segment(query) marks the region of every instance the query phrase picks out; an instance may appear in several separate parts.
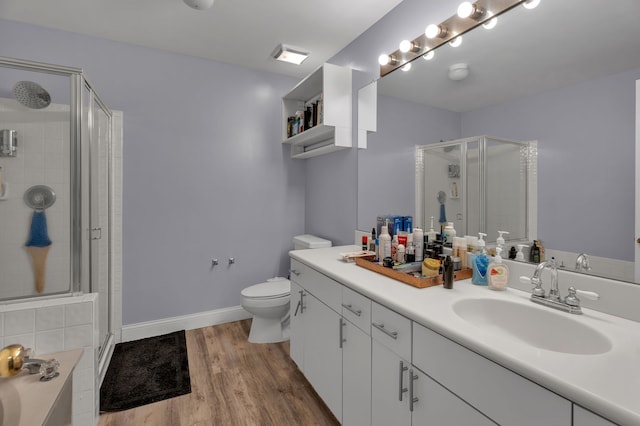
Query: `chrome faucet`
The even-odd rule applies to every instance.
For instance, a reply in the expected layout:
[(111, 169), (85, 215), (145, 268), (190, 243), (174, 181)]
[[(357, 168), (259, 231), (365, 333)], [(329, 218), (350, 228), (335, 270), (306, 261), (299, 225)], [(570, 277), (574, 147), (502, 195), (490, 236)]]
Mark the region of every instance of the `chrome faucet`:
[(591, 268), (588, 256), (584, 253), (582, 253), (577, 256), (575, 267), (575, 271), (580, 272), (587, 272), (591, 270)]
[[(580, 300), (577, 295), (583, 296), (593, 300), (599, 300), (599, 295), (594, 292), (578, 290), (573, 287), (569, 287), (569, 295), (563, 299), (559, 296), (557, 266), (553, 257), (551, 260), (540, 263), (531, 278), (524, 276), (520, 277), (520, 281), (524, 283), (529, 283), (534, 285), (530, 299), (533, 302), (574, 314), (583, 314), (580, 305)], [(542, 287), (541, 273), (548, 268), (551, 273), (551, 288), (547, 297), (545, 291)]]
[(547, 298), (559, 302), (560, 300), (558, 285), (557, 265), (554, 258), (550, 259), (552, 260), (542, 262), (538, 265), (530, 281), (535, 287), (532, 293), (538, 297), (545, 297), (545, 292), (542, 286), (542, 282), (540, 277), (545, 268), (549, 268), (551, 273), (551, 287)]

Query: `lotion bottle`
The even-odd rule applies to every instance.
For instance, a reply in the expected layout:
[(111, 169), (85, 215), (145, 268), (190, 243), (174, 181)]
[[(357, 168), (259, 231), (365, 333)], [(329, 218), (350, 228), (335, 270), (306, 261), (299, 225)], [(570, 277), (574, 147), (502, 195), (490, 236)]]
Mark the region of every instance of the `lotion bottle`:
[(502, 262), (501, 251), (502, 253), (502, 248), (498, 247), (496, 249), (496, 255), (493, 261), (489, 264), (487, 273), (488, 279), (488, 283), (489, 289), (494, 290), (502, 291), (506, 289), (508, 284), (509, 272), (507, 265)]
[(505, 231), (497, 231), (499, 235), (499, 236), (496, 240), (496, 246), (499, 247), (504, 250), (505, 244), (505, 240), (503, 237), (504, 234), (509, 234), (509, 232)]
[(432, 243), (435, 242), (437, 233), (434, 229), (433, 227), (434, 223), (434, 218), (432, 215), (430, 218), (430, 229), (425, 234), (428, 238), (428, 242)]
[(524, 261), (525, 259), (523, 251), (522, 251), (525, 246), (526, 245), (520, 244), (517, 245), (518, 249), (515, 260), (520, 261)]
[(391, 257), (391, 238), (388, 231), (388, 219), (386, 225), (382, 227), (381, 232), (378, 238), (379, 240), (379, 259), (381, 263), (385, 257)]

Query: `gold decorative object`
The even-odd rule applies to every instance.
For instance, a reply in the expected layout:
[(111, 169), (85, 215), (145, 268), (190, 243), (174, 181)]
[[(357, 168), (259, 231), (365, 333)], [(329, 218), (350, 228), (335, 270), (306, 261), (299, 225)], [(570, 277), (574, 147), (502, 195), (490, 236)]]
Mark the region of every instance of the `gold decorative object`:
[(27, 352), (23, 346), (19, 344), (13, 344), (8, 346), (7, 346), (0, 351), (0, 377), (10, 377), (15, 375), (20, 372), (23, 366), (24, 360), (28, 357)]

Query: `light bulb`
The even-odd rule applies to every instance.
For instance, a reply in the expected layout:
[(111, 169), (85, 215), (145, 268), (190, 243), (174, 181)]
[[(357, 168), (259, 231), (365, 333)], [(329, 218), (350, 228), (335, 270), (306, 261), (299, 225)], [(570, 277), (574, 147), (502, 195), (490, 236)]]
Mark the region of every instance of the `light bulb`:
[(438, 37), (444, 37), (444, 35), (446, 35), (447, 30), (439, 25), (433, 24), (428, 25), (425, 30), (425, 35), (428, 39), (432, 39)]
[(432, 50), (430, 51), (424, 55), (423, 56), (424, 59), (428, 61), (434, 58), (435, 54), (436, 53)]
[(522, 3), (525, 8), (529, 9), (533, 9), (537, 7), (540, 3), (540, 0), (527, 0)]
[(401, 68), (401, 70), (406, 72), (410, 70), (412, 65), (410, 62), (406, 64)]
[(458, 36), (456, 37), (450, 41), (449, 40), (449, 45), (452, 47), (457, 47), (461, 45), (462, 43), (462, 36)]
[(497, 17), (493, 17), (493, 18), (489, 20), (482, 24), (485, 29), (492, 29), (496, 26), (498, 22), (498, 18)]
[(471, 2), (466, 2), (461, 3), (458, 8), (457, 11), (457, 15), (461, 18), (468, 18), (473, 12), (474, 11), (474, 7)]
[(407, 40), (403, 40), (400, 44), (399, 46), (399, 50), (404, 53), (406, 53), (410, 51), (413, 47), (413, 43), (411, 41)]
[(389, 64), (390, 60), (390, 59), (389, 55), (385, 54), (383, 54), (379, 56), (378, 61), (381, 66), (383, 66)]

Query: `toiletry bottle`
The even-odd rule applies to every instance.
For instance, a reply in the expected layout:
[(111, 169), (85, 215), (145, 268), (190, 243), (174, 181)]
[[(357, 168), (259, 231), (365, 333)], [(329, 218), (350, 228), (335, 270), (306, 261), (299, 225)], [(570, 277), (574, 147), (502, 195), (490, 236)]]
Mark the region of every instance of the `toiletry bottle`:
[(502, 250), (499, 246), (496, 250), (496, 255), (494, 258), (493, 262), (490, 263), (488, 267), (488, 283), (489, 289), (502, 291), (506, 289), (508, 284), (509, 272), (508, 266), (504, 263), (503, 263), (501, 255)]
[(523, 251), (522, 251), (525, 246), (526, 245), (520, 244), (518, 244), (518, 250), (516, 254), (515, 260), (520, 261), (524, 261), (525, 259)]
[(485, 242), (483, 238), (487, 235), (483, 233), (479, 233), (479, 238), (477, 243), (479, 252), (475, 254), (473, 263), (472, 274), (472, 283), (478, 285), (488, 285), (487, 274), (487, 269), (489, 265), (490, 261), (489, 257), (486, 253)]
[(517, 251), (515, 247), (516, 246), (512, 246), (509, 251), (509, 255), (508, 258), (512, 260), (515, 260), (517, 255)]
[(456, 236), (456, 231), (455, 231), (453, 222), (448, 222), (444, 229), (445, 242), (449, 245), (452, 245), (454, 237)]
[(413, 236), (413, 240), (415, 249), (415, 261), (422, 261), (424, 252), (424, 234), (422, 228), (414, 228)]
[(363, 251), (367, 251), (368, 249), (368, 238), (365, 234), (365, 236), (362, 236), (362, 249)]
[(404, 244), (398, 244), (395, 261), (400, 264), (405, 263), (405, 254), (406, 249)]
[(540, 263), (540, 251), (537, 245), (537, 240), (533, 240), (533, 243), (530, 250), (530, 262), (535, 263)]
[(542, 244), (541, 240), (537, 240), (537, 244), (539, 252), (539, 260), (540, 262), (544, 262), (545, 260), (545, 249), (543, 245)]
[(371, 233), (371, 238), (369, 246), (369, 250), (374, 251), (376, 250), (375, 242), (376, 240), (376, 231), (375, 227), (373, 227)]
[(504, 250), (505, 246), (505, 240), (503, 237), (504, 234), (509, 234), (509, 232), (505, 231), (497, 231), (499, 235), (499, 236), (496, 241), (496, 246), (499, 247)]
[(435, 242), (437, 233), (434, 229), (433, 227), (434, 225), (434, 218), (435, 217), (431, 216), (430, 221), (430, 229), (425, 234), (428, 238), (428, 242), (433, 243)]
[(376, 238), (375, 241), (375, 261), (380, 262), (380, 257), (379, 242), (379, 238)]
[(381, 229), (381, 232), (378, 238), (379, 240), (379, 253), (378, 258), (381, 262), (385, 257), (391, 257), (391, 238), (388, 232), (388, 226), (384, 225)]
[(453, 287), (454, 265), (451, 257), (447, 255), (442, 265), (443, 275), (443, 285), (445, 289), (452, 289)]
[(399, 243), (397, 234), (394, 234), (392, 239), (391, 242), (391, 257), (395, 260), (397, 257), (397, 251)]

